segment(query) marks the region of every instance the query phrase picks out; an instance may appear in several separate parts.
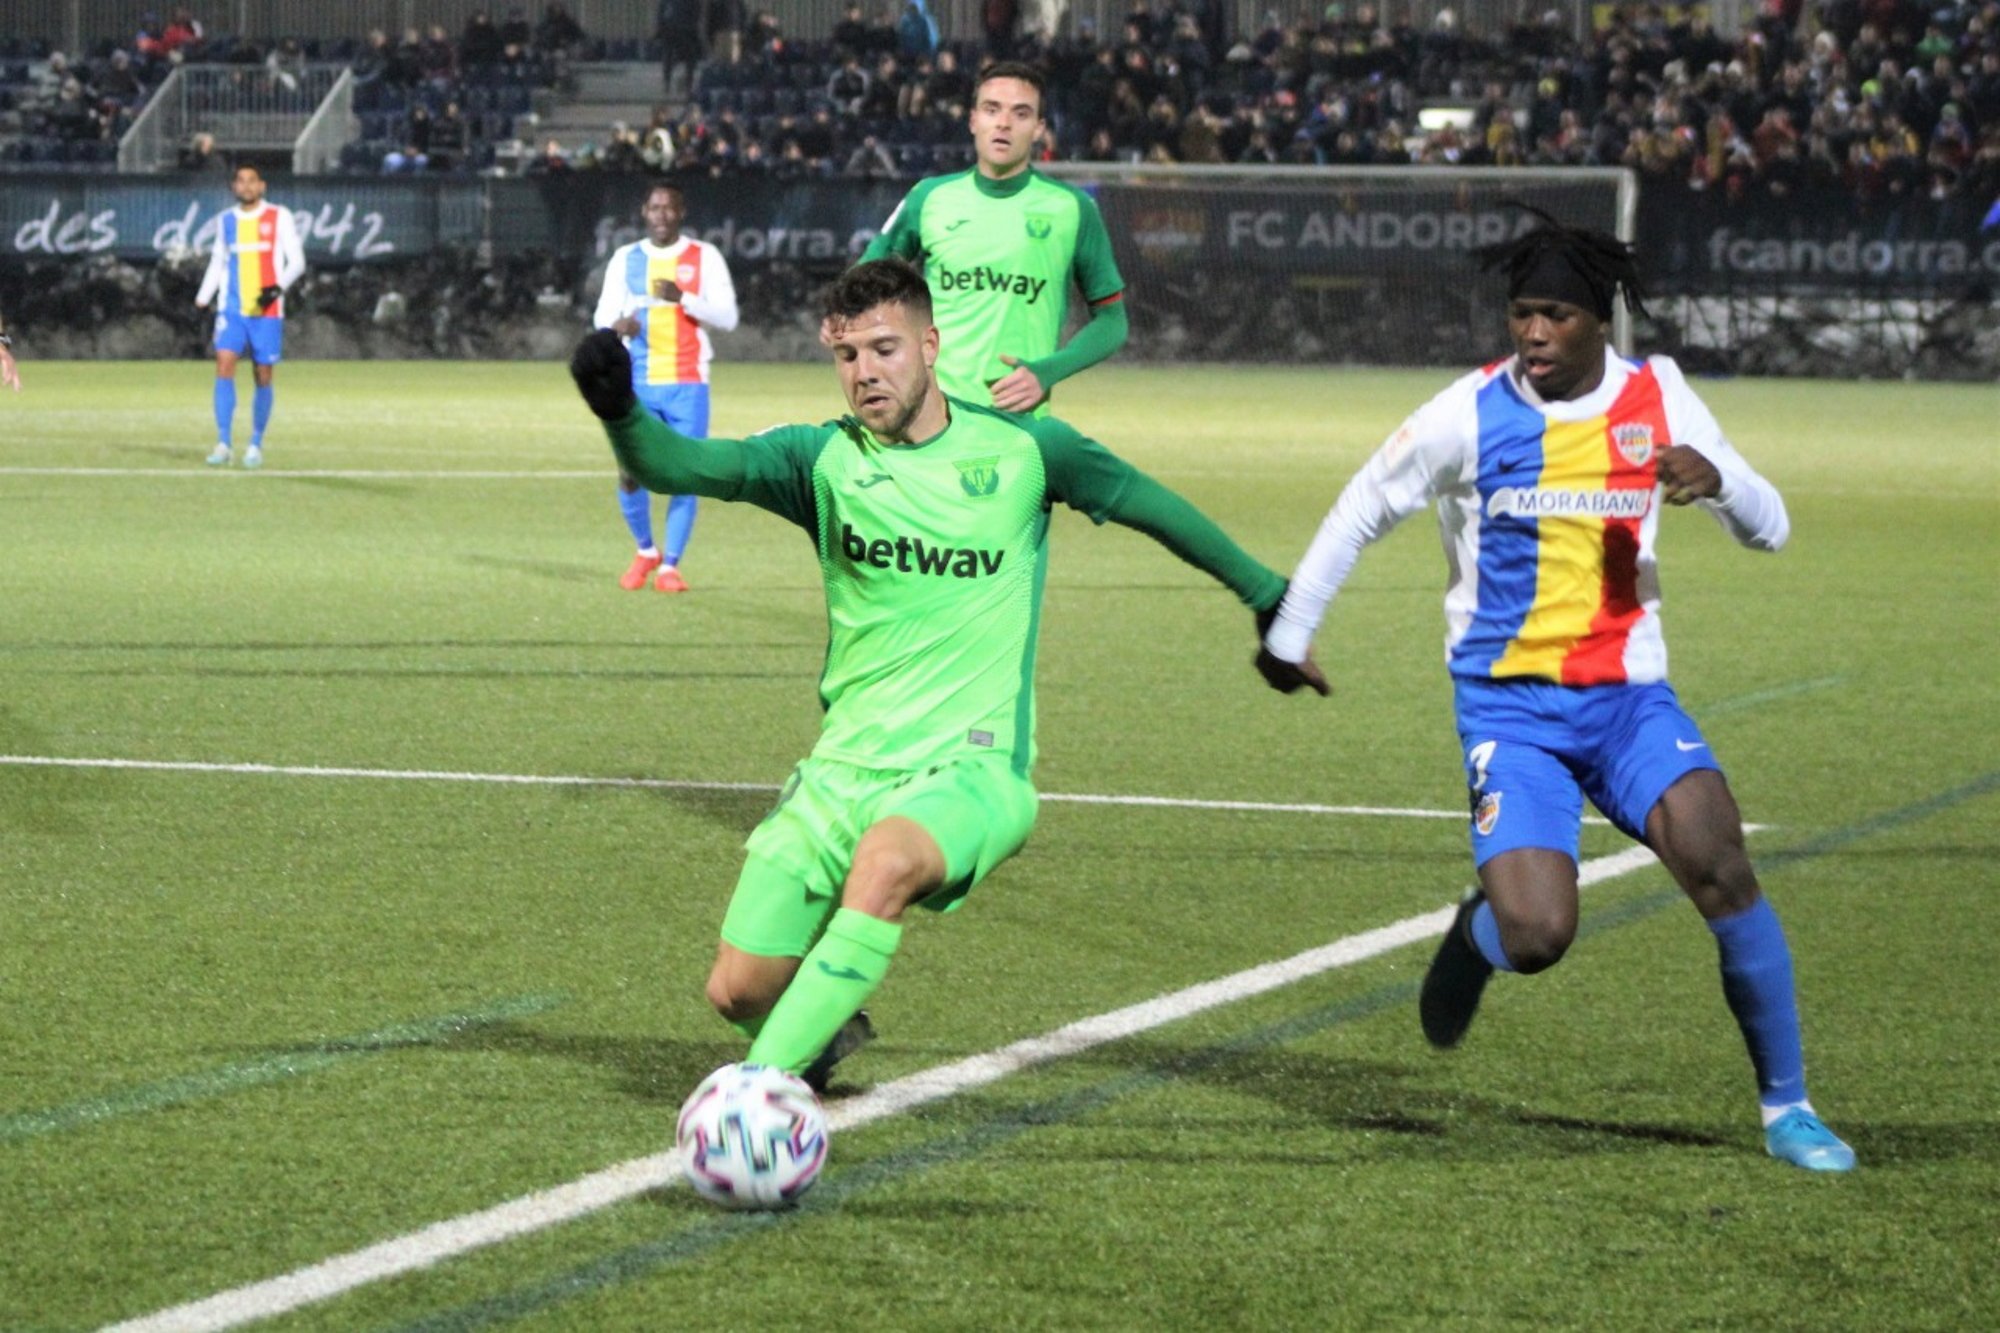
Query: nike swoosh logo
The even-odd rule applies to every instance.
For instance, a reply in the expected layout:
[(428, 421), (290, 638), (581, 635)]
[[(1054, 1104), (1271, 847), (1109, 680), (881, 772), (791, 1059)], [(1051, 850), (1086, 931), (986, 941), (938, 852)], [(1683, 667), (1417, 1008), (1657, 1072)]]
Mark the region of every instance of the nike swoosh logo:
[(857, 488), (865, 489), (882, 482), (892, 481), (892, 477), (888, 474), (877, 473), (856, 482)]
[(965, 218), (961, 218), (952, 221), (944, 226), (947, 232), (954, 231), (970, 220)]
[(1704, 742), (1688, 742), (1677, 739), (1675, 742), (1677, 749), (1683, 752), (1689, 752), (1707, 747)]
[(864, 982), (870, 980), (864, 973), (844, 966), (838, 967), (831, 965), (824, 960), (819, 960), (817, 966), (821, 972), (835, 979)]

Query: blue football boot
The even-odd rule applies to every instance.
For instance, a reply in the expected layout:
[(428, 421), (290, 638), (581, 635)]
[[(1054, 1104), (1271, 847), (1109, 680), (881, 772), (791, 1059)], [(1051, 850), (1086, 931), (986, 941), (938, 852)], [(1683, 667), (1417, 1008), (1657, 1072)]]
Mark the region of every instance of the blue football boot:
[(1856, 1167), (1856, 1156), (1851, 1147), (1831, 1132), (1811, 1111), (1798, 1107), (1787, 1112), (1766, 1128), (1766, 1149), (1771, 1156), (1808, 1170), (1831, 1172), (1846, 1172)]

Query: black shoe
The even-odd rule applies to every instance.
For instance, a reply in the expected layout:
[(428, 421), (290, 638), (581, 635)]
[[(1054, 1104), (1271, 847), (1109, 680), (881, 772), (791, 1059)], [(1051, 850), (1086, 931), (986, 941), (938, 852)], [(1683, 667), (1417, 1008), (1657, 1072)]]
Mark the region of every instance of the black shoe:
[(1438, 1048), (1452, 1048), (1462, 1039), (1475, 1014), (1484, 988), (1494, 969), (1472, 942), (1470, 929), (1472, 914), (1485, 899), (1483, 892), (1476, 889), (1463, 900), (1430, 965), (1421, 988), (1419, 1006), (1422, 1029), (1427, 1040)]
[(823, 1094), (827, 1091), (831, 1074), (835, 1066), (874, 1038), (875, 1034), (872, 1024), (865, 1010), (860, 1010), (847, 1020), (817, 1057), (799, 1075), (816, 1093)]

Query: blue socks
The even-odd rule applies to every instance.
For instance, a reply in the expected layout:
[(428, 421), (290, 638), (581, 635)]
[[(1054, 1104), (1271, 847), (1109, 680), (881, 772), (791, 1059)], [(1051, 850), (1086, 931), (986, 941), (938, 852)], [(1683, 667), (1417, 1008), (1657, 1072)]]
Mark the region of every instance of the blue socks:
[(237, 400), (236, 387), (233, 378), (217, 377), (214, 383), (213, 404), (219, 442), (229, 445), (232, 441), (233, 419)]
[[(237, 404), (237, 391), (234, 379), (218, 377), (214, 383), (213, 404), (219, 442), (226, 444), (233, 443), (233, 419)], [(253, 422), (252, 445), (260, 447), (273, 410), (274, 400), (274, 385), (256, 385), (253, 394)]]
[(1782, 927), (1769, 901), (1761, 897), (1752, 907), (1735, 915), (1706, 922), (1717, 939), (1724, 995), (1742, 1031), (1758, 1081), (1760, 1101), (1767, 1107), (1806, 1103), (1802, 1043), (1795, 997), (1791, 957)]
[(697, 510), (697, 497), (691, 494), (670, 496), (667, 508), (665, 531), (664, 564), (670, 567), (677, 567), (689, 541)]
[(1481, 955), (1497, 970), (1509, 972), (1517, 971), (1502, 948), (1497, 919), (1490, 903), (1482, 900), (1474, 912), (1471, 922), (1471, 934), (1473, 943)]
[(621, 487), (618, 492), (619, 507), (640, 552), (655, 550), (651, 517), (651, 494), (643, 488), (627, 491)]

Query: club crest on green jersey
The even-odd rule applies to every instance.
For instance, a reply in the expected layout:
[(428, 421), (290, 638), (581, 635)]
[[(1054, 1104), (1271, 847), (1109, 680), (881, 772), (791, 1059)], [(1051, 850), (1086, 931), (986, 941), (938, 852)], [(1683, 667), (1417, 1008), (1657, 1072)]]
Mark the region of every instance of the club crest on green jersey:
[(1053, 229), (1053, 220), (1049, 215), (1032, 213), (1025, 216), (1026, 233), (1031, 239), (1044, 240), (1049, 238)]
[(997, 494), (1000, 484), (997, 456), (956, 461), (961, 487), (967, 495), (976, 498)]

